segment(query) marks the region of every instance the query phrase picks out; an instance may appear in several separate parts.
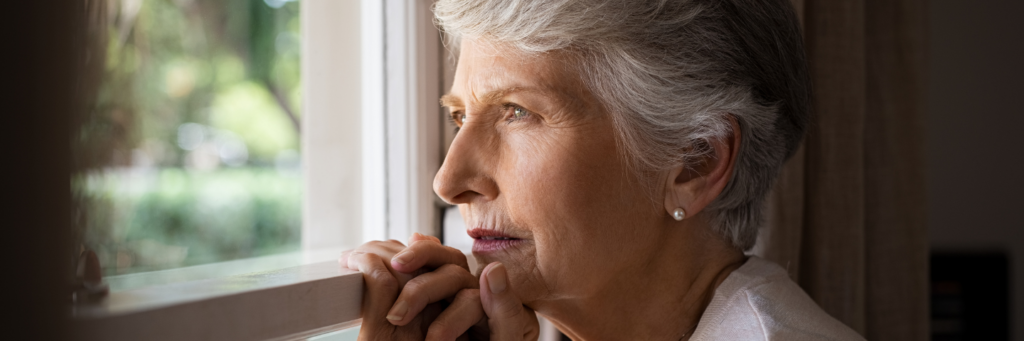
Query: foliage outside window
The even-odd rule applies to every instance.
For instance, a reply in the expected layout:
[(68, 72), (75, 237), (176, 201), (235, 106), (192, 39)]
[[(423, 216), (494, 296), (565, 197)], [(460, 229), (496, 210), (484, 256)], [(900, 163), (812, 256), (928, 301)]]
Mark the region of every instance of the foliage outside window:
[(77, 226), (81, 226), (80, 241), (98, 254), (106, 275), (165, 269), (298, 250), (300, 238), (302, 184), (299, 155), (300, 77), (299, 3), (286, 0), (236, 0), (214, 1), (180, 0), (99, 0), (92, 7), (90, 57), (101, 61), (86, 62), (94, 75), (95, 90), (87, 95), (91, 107), (74, 129), (74, 162), (78, 171), (72, 180), (75, 197)]

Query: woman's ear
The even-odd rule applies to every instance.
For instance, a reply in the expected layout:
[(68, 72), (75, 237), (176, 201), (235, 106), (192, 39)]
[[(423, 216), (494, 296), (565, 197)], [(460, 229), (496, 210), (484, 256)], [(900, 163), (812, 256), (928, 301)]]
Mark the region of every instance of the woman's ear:
[(692, 217), (698, 214), (719, 196), (731, 179), (741, 143), (741, 132), (739, 123), (733, 115), (727, 115), (732, 129), (724, 136), (707, 141), (711, 153), (688, 164), (682, 164), (669, 170), (665, 185), (665, 210), (671, 216), (678, 218), (676, 209), (682, 209), (685, 218)]

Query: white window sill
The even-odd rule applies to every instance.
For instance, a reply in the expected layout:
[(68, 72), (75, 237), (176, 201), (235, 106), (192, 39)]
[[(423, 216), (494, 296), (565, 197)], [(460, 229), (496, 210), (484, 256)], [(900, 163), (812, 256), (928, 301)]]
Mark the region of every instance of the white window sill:
[(214, 263), (171, 269), (105, 277), (104, 281), (109, 285), (111, 292), (116, 292), (189, 281), (202, 280), (274, 270), (327, 261), (336, 260), (345, 248), (326, 248), (324, 249), (300, 251)]
[[(73, 311), (76, 339), (122, 340), (285, 340), (305, 338), (358, 325), (363, 287), (362, 273), (342, 268), (333, 260), (274, 270), (217, 278), (125, 289), (132, 284), (117, 284), (122, 286), (100, 302), (76, 305)], [(137, 278), (169, 276), (175, 272), (183, 277), (196, 276), (185, 268), (156, 274), (127, 275), (110, 282), (132, 282), (124, 278), (132, 276)], [(236, 268), (241, 269), (246, 265), (235, 264)], [(225, 264), (205, 266), (211, 268)], [(134, 285), (145, 282), (139, 279)]]

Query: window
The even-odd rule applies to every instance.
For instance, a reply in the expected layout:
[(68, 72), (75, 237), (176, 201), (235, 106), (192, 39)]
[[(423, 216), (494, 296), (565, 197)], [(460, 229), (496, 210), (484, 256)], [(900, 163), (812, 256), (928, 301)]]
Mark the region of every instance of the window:
[[(123, 7), (139, 6), (140, 14), (155, 2), (181, 20), (211, 17), (213, 27), (230, 26), (230, 16), (260, 10), (277, 16), (296, 15), (285, 28), (296, 35), (274, 40), (274, 46), (297, 47), (293, 55), (300, 70), (288, 98), (301, 127), (293, 134), (298, 141), (283, 160), (301, 160), (301, 167), (278, 167), (278, 157), (259, 161), (241, 132), (217, 124), (210, 106), (194, 104), (203, 100), (213, 102), (219, 93), (197, 88), (215, 68), (205, 66), (218, 60), (182, 52), (183, 58), (204, 68), (173, 75), (193, 85), (188, 94), (197, 98), (182, 102), (205, 110), (171, 112), (193, 115), (178, 120), (162, 142), (185, 155), (229, 131), (244, 142), (250, 157), (243, 163), (228, 164), (218, 152), (216, 167), (200, 168), (180, 156), (180, 164), (153, 163), (152, 170), (170, 169), (186, 176), (173, 184), (191, 184), (189, 176), (227, 171), (267, 173), (266, 178), (253, 178), (240, 188), (273, 187), (269, 176), (293, 178), (299, 189), (287, 191), (289, 201), (301, 217), (299, 228), (289, 227), (289, 238), (270, 237), (279, 245), (209, 260), (209, 264), (151, 272), (146, 271), (208, 262), (188, 259), (196, 251), (190, 244), (182, 262), (144, 268), (129, 266), (116, 269), (117, 251), (103, 255), (102, 264), (116, 264), (107, 274), (139, 273), (108, 277), (113, 292), (103, 301), (75, 306), (76, 325), (84, 334), (104, 339), (192, 339), (203, 335), (231, 339), (297, 339), (348, 328), (357, 323), (361, 294), (361, 274), (341, 271), (333, 261), (339, 251), (372, 239), (405, 239), (413, 232), (438, 235), (445, 204), (434, 196), (430, 183), (443, 158), (444, 119), (437, 101), (442, 91), (442, 48), (439, 34), (433, 26), (429, 0), (304, 0), (300, 2), (236, 0), (213, 4), (179, 0), (120, 1), (109, 12), (119, 14)], [(76, 177), (80, 194), (90, 200), (81, 212), (98, 212), (90, 186), (130, 181), (134, 163), (103, 165)], [(245, 54), (238, 53), (241, 62), (233, 65), (250, 92), (228, 108), (250, 105), (263, 85), (251, 79)], [(197, 220), (218, 229), (228, 210), (201, 206), (212, 215)], [(198, 22), (161, 24), (161, 29), (172, 27), (171, 35), (198, 29)], [(242, 6), (248, 10), (222, 12), (220, 17), (205, 12), (205, 6)], [(197, 184), (213, 185), (207, 191), (226, 196), (225, 181), (214, 179)], [(234, 216), (243, 221), (253, 214), (277, 214), (264, 206)], [(292, 129), (289, 116), (277, 112), (275, 127)], [(135, 86), (162, 84), (171, 75), (138, 82)], [(276, 97), (263, 94), (264, 106), (280, 105)], [(139, 253), (157, 249), (152, 243), (138, 247)], [(145, 99), (168, 97), (166, 91)], [(205, 236), (197, 242), (219, 242)], [(199, 41), (213, 45), (206, 34)], [(239, 120), (239, 124), (257, 124), (249, 120)], [(225, 200), (232, 205), (245, 200)], [(122, 19), (111, 19), (112, 28)], [(261, 27), (257, 31), (266, 32), (271, 26)], [(144, 77), (127, 70), (132, 77)]]
[(90, 110), (75, 133), (74, 161), (81, 171), (71, 180), (78, 205), (77, 214), (83, 244), (98, 254), (105, 276), (159, 270), (296, 251), (300, 248), (303, 181), (300, 153), (300, 122), (302, 118), (300, 4), (289, 0), (235, 1), (120, 0), (91, 2), (99, 17), (92, 25), (96, 33), (95, 56), (103, 58), (96, 69), (96, 89)]

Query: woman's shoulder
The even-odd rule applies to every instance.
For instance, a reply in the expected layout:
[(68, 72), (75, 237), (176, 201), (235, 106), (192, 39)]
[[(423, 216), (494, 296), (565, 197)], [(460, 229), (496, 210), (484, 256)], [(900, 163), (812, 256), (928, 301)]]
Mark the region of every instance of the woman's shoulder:
[(745, 264), (733, 272), (719, 285), (713, 298), (703, 315), (692, 340), (714, 340), (725, 339), (742, 340), (757, 339), (772, 340), (864, 340), (860, 335), (825, 312), (794, 282), (789, 278), (785, 270), (773, 263), (758, 257), (750, 257)]

